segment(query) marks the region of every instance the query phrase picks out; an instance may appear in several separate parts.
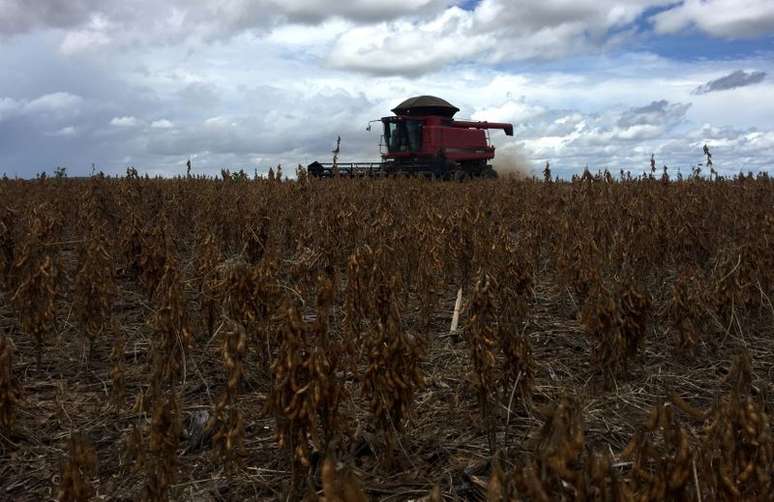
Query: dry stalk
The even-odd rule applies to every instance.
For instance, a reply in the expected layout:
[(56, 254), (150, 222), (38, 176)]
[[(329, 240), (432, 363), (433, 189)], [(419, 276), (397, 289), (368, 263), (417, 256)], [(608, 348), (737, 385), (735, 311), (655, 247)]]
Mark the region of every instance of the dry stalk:
[(169, 492), (177, 477), (177, 448), (182, 428), (180, 414), (180, 406), (178, 398), (173, 391), (167, 391), (156, 402), (152, 414), (147, 443), (143, 452), (144, 464), (146, 470), (145, 499), (152, 502), (166, 502), (169, 498)]
[(88, 346), (88, 357), (89, 361), (96, 339), (106, 331), (110, 319), (115, 289), (113, 274), (113, 258), (108, 250), (108, 245), (105, 228), (95, 223), (80, 253), (78, 269), (75, 281), (73, 308), (75, 316), (84, 332)]
[(688, 433), (682, 426), (676, 424), (670, 405), (658, 404), (652, 410), (649, 417), (641, 429), (633, 437), (620, 457), (632, 460), (632, 488), (635, 496), (643, 500), (663, 500), (668, 499), (687, 500), (693, 487), (692, 478), (693, 466), (695, 451), (689, 446)]
[(35, 340), (37, 365), (40, 366), (44, 342), (48, 335), (53, 332), (56, 312), (55, 307), (57, 276), (53, 257), (48, 254), (44, 245), (46, 237), (50, 235), (53, 224), (47, 217), (36, 212), (33, 216), (30, 232), (17, 251), (12, 270), (13, 276), (17, 278), (17, 287), (11, 299), (17, 310), (22, 332)]
[(494, 393), (497, 387), (496, 364), (497, 331), (495, 305), (489, 275), (481, 274), (474, 288), (469, 309), (470, 317), (465, 330), (470, 349), (473, 366), (473, 377), (483, 424), (486, 431), (490, 452), (494, 455), (495, 447), (495, 409), (493, 405)]
[(20, 404), (22, 396), (21, 387), (15, 377), (13, 371), (13, 363), (14, 349), (11, 341), (8, 336), (2, 335), (0, 338), (0, 429), (4, 431), (10, 431), (15, 421), (15, 416), (16, 410)]
[(68, 460), (64, 466), (57, 499), (60, 502), (87, 502), (93, 498), (96, 492), (89, 479), (96, 474), (97, 460), (96, 450), (85, 437), (79, 434), (74, 434), (70, 439), (70, 451)]
[(277, 440), (280, 448), (286, 448), (292, 468), (291, 481), (291, 490), (295, 495), (300, 492), (310, 464), (309, 460), (310, 456), (309, 441), (319, 444), (315, 396), (312, 389), (313, 377), (308, 327), (301, 319), (296, 309), (293, 306), (286, 308), (286, 320), (278, 355), (272, 367), (274, 382), (269, 406), (275, 414)]
[(681, 351), (687, 351), (693, 348), (700, 339), (704, 305), (705, 300), (702, 288), (692, 276), (692, 274), (683, 272), (679, 275), (671, 291), (671, 300), (668, 308), (667, 315), (670, 327), (678, 335), (678, 346)]
[(157, 287), (157, 297), (159, 305), (151, 320), (151, 325), (156, 333), (152, 358), (151, 385), (151, 400), (155, 398), (163, 388), (171, 386), (179, 375), (185, 377), (187, 351), (191, 347), (192, 340), (183, 288), (182, 273), (172, 259), (167, 259), (164, 268), (164, 273)]
[(722, 398), (709, 418), (706, 430), (705, 456), (704, 461), (707, 478), (716, 480), (716, 495), (731, 499), (742, 499), (749, 500), (769, 497), (774, 490), (774, 445), (770, 419), (765, 407), (751, 395), (752, 369), (749, 353), (737, 357), (728, 379), (732, 385), (732, 391)]
[(606, 381), (610, 383), (616, 376), (626, 375), (629, 362), (638, 352), (647, 331), (651, 303), (648, 297), (638, 291), (633, 284), (624, 284), (615, 294), (603, 283), (598, 283), (592, 290), (581, 312), (581, 321), (587, 333), (595, 340), (594, 359), (599, 368), (604, 368)]
[(362, 385), (364, 395), (368, 398), (371, 413), (375, 420), (377, 428), (383, 433), (387, 447), (387, 461), (391, 464), (395, 434), (402, 431), (403, 421), (410, 413), (415, 394), (424, 383), (424, 379), (420, 365), (423, 349), (419, 338), (402, 329), (400, 323), (400, 307), (398, 302), (400, 286), (400, 277), (396, 273), (389, 282), (381, 281), (377, 287), (376, 300), (378, 315), (372, 334), (367, 340), (368, 358), (368, 366), (364, 375)]
[(121, 329), (116, 320), (112, 320), (110, 324), (111, 328), (112, 341), (111, 358), (111, 369), (110, 373), (111, 381), (111, 401), (114, 408), (120, 412), (124, 404), (126, 392), (125, 361), (126, 339)]
[(14, 259), (16, 244), (16, 238), (14, 231), (16, 216), (14, 212), (7, 208), (0, 206), (0, 286), (7, 288), (11, 287), (10, 275)]
[(196, 275), (198, 279), (199, 304), (201, 317), (205, 322), (207, 336), (213, 336), (214, 328), (219, 316), (218, 310), (223, 300), (220, 286), (219, 267), (223, 260), (219, 245), (213, 232), (209, 231), (205, 235), (197, 247), (197, 254), (195, 262)]
[(207, 426), (208, 430), (214, 430), (213, 441), (216, 446), (219, 457), (223, 462), (230, 476), (237, 466), (238, 458), (242, 454), (244, 430), (244, 419), (237, 405), (240, 385), (245, 371), (243, 365), (247, 350), (247, 337), (244, 327), (238, 323), (230, 321), (225, 333), (222, 352), (223, 356), (223, 364), (227, 374), (227, 380), (226, 387), (216, 405), (212, 418)]

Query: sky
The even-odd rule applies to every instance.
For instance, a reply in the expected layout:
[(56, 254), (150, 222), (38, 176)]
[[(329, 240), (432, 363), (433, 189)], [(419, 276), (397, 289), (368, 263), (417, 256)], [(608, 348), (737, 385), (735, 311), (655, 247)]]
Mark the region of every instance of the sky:
[(408, 97), (427, 94), (441, 97), (461, 108), (458, 118), (511, 122), (516, 126), (513, 138), (491, 132), (499, 157), (519, 159), (539, 174), (547, 160), (554, 173), (564, 176), (590, 169), (628, 170), (637, 175), (649, 166), (652, 153), (659, 167), (686, 174), (703, 159), (702, 146), (708, 144), (720, 174), (769, 170), (774, 164), (774, 0), (763, 0), (349, 0), (0, 0), (0, 172), (25, 178), (63, 165), (70, 175), (89, 175), (93, 168), (109, 174), (124, 174), (128, 165), (151, 175), (182, 175), (190, 158), (194, 174), (218, 175), (221, 169), (261, 174), (281, 163), (286, 173), (315, 160), (329, 161), (338, 136), (342, 137), (340, 161), (370, 161), (379, 159), (379, 127), (367, 132), (368, 122), (390, 114), (389, 110)]

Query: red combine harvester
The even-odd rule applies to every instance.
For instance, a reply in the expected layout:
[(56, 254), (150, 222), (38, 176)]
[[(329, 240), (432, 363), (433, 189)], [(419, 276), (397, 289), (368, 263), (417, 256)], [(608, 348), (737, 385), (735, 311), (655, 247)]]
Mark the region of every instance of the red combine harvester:
[(495, 149), (489, 142), (488, 129), (502, 129), (508, 137), (513, 135), (513, 124), (453, 120), (454, 115), (460, 110), (441, 98), (430, 96), (418, 96), (405, 101), (391, 111), (396, 115), (382, 118), (383, 134), (380, 149), (382, 153), (382, 162), (339, 163), (334, 159), (333, 163), (314, 162), (308, 166), (308, 174), (317, 177), (347, 176), (351, 177), (408, 175), (423, 176), (440, 179), (462, 179), (472, 177), (496, 177), (496, 173), (489, 163), (495, 156)]

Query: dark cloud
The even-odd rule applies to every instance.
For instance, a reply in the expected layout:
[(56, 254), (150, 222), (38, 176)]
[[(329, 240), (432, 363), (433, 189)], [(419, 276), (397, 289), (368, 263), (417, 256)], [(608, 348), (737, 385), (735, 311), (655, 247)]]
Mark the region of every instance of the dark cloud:
[(151, 38), (168, 40), (185, 38), (192, 35), (208, 38), (226, 38), (247, 31), (265, 28), (284, 23), (318, 24), (333, 17), (343, 18), (359, 23), (371, 23), (438, 12), (452, 4), (452, 0), (361, 0), (354, 2), (330, 2), (326, 0), (172, 0), (161, 2), (150, 0), (0, 0), (0, 35), (8, 36), (46, 28), (71, 29), (85, 28), (81, 36), (93, 35), (102, 31), (130, 31), (136, 36), (135, 41)]
[(622, 128), (630, 128), (636, 126), (661, 126), (668, 127), (676, 124), (682, 121), (691, 105), (690, 103), (671, 103), (665, 99), (652, 102), (647, 106), (633, 108), (621, 115), (616, 124)]
[(87, 22), (92, 14), (105, 2), (98, 0), (0, 0), (0, 35), (12, 35), (43, 27), (62, 28), (71, 28)]
[(767, 75), (764, 71), (756, 71), (746, 72), (741, 70), (737, 70), (725, 76), (708, 82), (698, 87), (692, 91), (692, 94), (699, 95), (753, 85), (762, 82)]

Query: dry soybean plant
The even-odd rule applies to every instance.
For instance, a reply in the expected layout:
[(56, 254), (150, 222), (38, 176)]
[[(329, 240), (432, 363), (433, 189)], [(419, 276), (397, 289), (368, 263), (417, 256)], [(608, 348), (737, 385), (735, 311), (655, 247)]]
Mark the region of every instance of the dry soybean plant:
[[(49, 475), (58, 471), (53, 449), (77, 429), (93, 435), (100, 462), (99, 476), (89, 473), (86, 449), (72, 448), (74, 461), (63, 483), (76, 500), (83, 480), (102, 498), (302, 498), (360, 502), (367, 497), (418, 498), (436, 487), (428, 501), (479, 499), (488, 484), (491, 500), (768, 500), (772, 491), (771, 359), (774, 286), (774, 183), (766, 176), (707, 181), (698, 177), (675, 182), (587, 173), (576, 182), (485, 180), (462, 183), (431, 183), (416, 179), (310, 179), (307, 183), (252, 181), (239, 174), (216, 180), (199, 177), (151, 180), (130, 169), (127, 178), (66, 179), (55, 183), (0, 179), (0, 327), (10, 331), (0, 342), (0, 490), (7, 499), (57, 497)], [(133, 424), (140, 470), (134, 471), (112, 450)], [(463, 311), (464, 337), (447, 331), (455, 294), (461, 287), (468, 305)], [(76, 366), (81, 334), (95, 346), (87, 369)], [(495, 450), (505, 445), (487, 482), (486, 442)], [(748, 348), (727, 380), (726, 352)], [(181, 437), (180, 419), (189, 411), (197, 426)], [(671, 402), (655, 404), (664, 388), (671, 390)], [(142, 392), (131, 411), (125, 394)], [(209, 429), (200, 427), (207, 408), (212, 419)], [(607, 387), (599, 388), (595, 374), (604, 372)], [(114, 410), (102, 405), (108, 391)], [(423, 372), (434, 375), (423, 389)]]
[(244, 432), (244, 419), (237, 403), (240, 385), (245, 371), (244, 362), (247, 351), (247, 336), (245, 328), (240, 323), (229, 321), (225, 331), (222, 351), (223, 363), (227, 378), (226, 387), (217, 403), (212, 417), (208, 425), (208, 429), (213, 430), (214, 434), (212, 439), (217, 448), (218, 454), (230, 474), (235, 470), (239, 456), (242, 452), (242, 443)]
[(164, 386), (173, 384), (175, 379), (182, 373), (185, 378), (186, 356), (192, 342), (192, 338), (183, 287), (182, 273), (173, 259), (168, 258), (165, 263), (163, 275), (157, 286), (157, 298), (159, 305), (151, 320), (151, 324), (156, 334), (152, 359), (152, 373), (151, 398), (155, 397), (156, 393)]
[(604, 368), (606, 381), (609, 383), (617, 377), (626, 375), (630, 362), (638, 352), (647, 333), (651, 302), (649, 298), (630, 283), (624, 283), (615, 290), (600, 281), (592, 290), (581, 312), (581, 320), (586, 332), (595, 340), (594, 359), (599, 367)]
[(771, 495), (774, 490), (774, 443), (770, 419), (766, 409), (752, 394), (752, 366), (749, 354), (743, 354), (736, 358), (728, 379), (732, 385), (731, 392), (722, 398), (708, 418), (706, 429), (706, 442), (704, 459), (708, 480), (715, 480), (714, 492), (719, 496), (730, 499), (762, 499)]
[(701, 339), (705, 305), (705, 294), (701, 284), (691, 273), (683, 272), (677, 278), (671, 290), (671, 297), (667, 312), (669, 327), (677, 335), (677, 346), (683, 352), (692, 350)]
[(14, 349), (10, 338), (5, 335), (0, 335), (0, 429), (4, 431), (9, 431), (14, 424), (16, 411), (21, 401), (21, 387), (15, 377), (13, 370), (13, 361)]
[(92, 499), (96, 493), (90, 478), (96, 474), (97, 464), (96, 450), (82, 434), (73, 434), (69, 442), (69, 456), (64, 466), (57, 500), (61, 502), (86, 502)]
[(110, 356), (111, 362), (110, 379), (111, 377), (111, 392), (110, 396), (112, 404), (116, 410), (120, 411), (123, 406), (126, 393), (126, 366), (125, 361), (126, 339), (122, 329), (114, 318), (110, 324), (110, 333), (112, 340), (112, 347)]
[(321, 441), (321, 453), (324, 457), (334, 453), (331, 449), (335, 447), (342, 424), (339, 414), (339, 407), (344, 397), (344, 389), (338, 372), (343, 351), (339, 344), (334, 341), (329, 325), (329, 320), (335, 300), (335, 293), (334, 286), (331, 280), (321, 275), (318, 279), (317, 312), (313, 329), (315, 338), (310, 361), (313, 374), (312, 391), (317, 407), (322, 434)]
[(497, 376), (496, 351), (498, 339), (496, 320), (495, 304), (491, 288), (491, 281), (488, 275), (480, 274), (474, 288), (471, 302), (469, 308), (470, 316), (465, 330), (469, 345), (473, 367), (473, 378), (478, 399), (478, 405), (487, 435), (490, 451), (494, 454), (495, 446), (495, 395)]
[(514, 467), (510, 472), (504, 472), (499, 458), (495, 457), (493, 472), (490, 478), (487, 489), (488, 500), (494, 502), (502, 502), (521, 499), (526, 496), (530, 500), (549, 502), (553, 500), (586, 500), (587, 480), (594, 480), (595, 484), (604, 486), (607, 472), (604, 460), (595, 457), (592, 462), (596, 470), (602, 470), (603, 474), (594, 476), (587, 476), (583, 468), (585, 439), (581, 412), (576, 404), (567, 399), (563, 398), (546, 411), (544, 424), (534, 435), (534, 458)]
[(362, 380), (363, 395), (367, 396), (371, 413), (379, 430), (383, 433), (387, 449), (387, 461), (391, 464), (395, 439), (395, 435), (402, 432), (404, 419), (409, 416), (415, 395), (424, 382), (424, 378), (420, 365), (423, 354), (423, 348), (419, 337), (404, 330), (401, 326), (399, 296), (400, 298), (400, 277), (396, 273), (390, 281), (382, 280), (377, 288), (375, 304), (378, 310), (378, 316), (366, 341), (368, 365)]
[(145, 495), (146, 500), (153, 502), (166, 502), (170, 496), (170, 490), (177, 478), (177, 449), (182, 428), (180, 413), (180, 405), (178, 396), (173, 391), (166, 391), (162, 397), (156, 400), (147, 434), (147, 441), (142, 452), (142, 462), (146, 472)]
[(12, 211), (5, 207), (0, 206), (0, 286), (5, 287), (9, 287), (11, 268), (13, 264), (16, 241), (14, 234), (14, 226), (16, 219), (16, 215)]
[(88, 342), (88, 357), (89, 361), (96, 339), (106, 331), (109, 324), (115, 291), (113, 264), (113, 259), (108, 249), (106, 231), (102, 226), (96, 225), (88, 236), (86, 244), (81, 250), (75, 284), (73, 311)]
[(57, 281), (55, 261), (46, 246), (46, 238), (50, 236), (54, 222), (46, 212), (46, 208), (42, 207), (33, 212), (31, 224), (27, 238), (23, 240), (16, 253), (12, 272), (18, 283), (11, 299), (16, 308), (19, 318), (22, 332), (34, 338), (36, 350), (36, 361), (40, 367), (44, 343), (47, 337), (53, 332), (56, 315), (56, 287)]
[(274, 379), (270, 401), (270, 407), (275, 416), (277, 441), (280, 447), (287, 450), (292, 471), (290, 488), (296, 495), (300, 491), (310, 465), (310, 441), (320, 445), (316, 415), (316, 400), (312, 388), (314, 375), (309, 344), (310, 328), (302, 319), (294, 306), (288, 306), (286, 310), (286, 319), (278, 354), (272, 368)]
[(318, 281), (317, 319), (314, 323), (304, 322), (295, 306), (291, 305), (285, 307), (285, 323), (278, 355), (272, 367), (274, 382), (270, 405), (276, 418), (278, 443), (288, 451), (293, 472), (291, 489), (297, 494), (310, 465), (310, 443), (323, 457), (331, 453), (341, 426), (338, 417), (338, 410), (343, 394), (342, 384), (337, 373), (339, 356), (331, 341), (327, 321), (333, 300), (333, 285), (328, 279), (322, 278)]
[(218, 311), (222, 303), (222, 297), (220, 285), (219, 267), (224, 259), (214, 233), (209, 231), (203, 237), (197, 247), (197, 253), (195, 261), (196, 274), (198, 278), (199, 305), (201, 317), (205, 322), (207, 335), (212, 336), (214, 332), (215, 324), (220, 315)]

